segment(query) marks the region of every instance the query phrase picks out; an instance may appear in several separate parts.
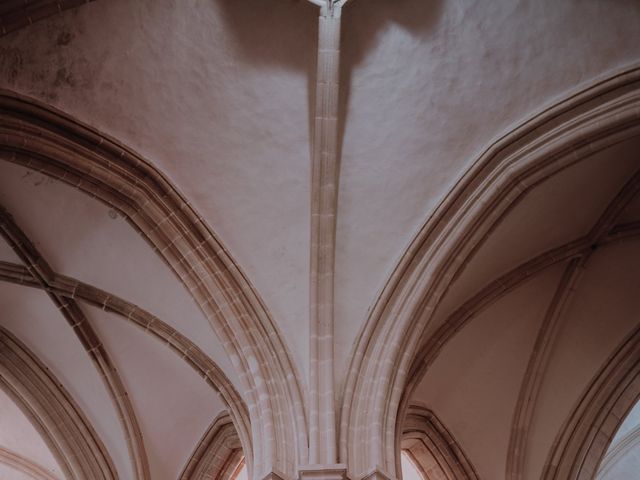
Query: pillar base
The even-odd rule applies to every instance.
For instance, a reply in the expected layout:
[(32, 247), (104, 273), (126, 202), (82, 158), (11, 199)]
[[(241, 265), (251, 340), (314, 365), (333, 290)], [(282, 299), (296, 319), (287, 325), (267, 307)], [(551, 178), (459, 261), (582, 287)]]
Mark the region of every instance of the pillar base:
[(346, 480), (346, 465), (342, 464), (331, 464), (327, 465), (307, 465), (299, 468), (299, 480)]
[(390, 476), (385, 472), (378, 466), (373, 469), (359, 476), (359, 480), (397, 480)]

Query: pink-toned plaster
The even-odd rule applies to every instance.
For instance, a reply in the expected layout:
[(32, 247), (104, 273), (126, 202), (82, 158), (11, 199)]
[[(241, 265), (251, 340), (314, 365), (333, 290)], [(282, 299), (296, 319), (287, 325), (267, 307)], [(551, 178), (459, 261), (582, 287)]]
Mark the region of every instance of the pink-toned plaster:
[(632, 139), (596, 154), (562, 171), (531, 190), (521, 202), (502, 220), (466, 266), (445, 297), (434, 320), (434, 327), (444, 320), (462, 303), (490, 282), (537, 255), (586, 235), (630, 177), (640, 168), (640, 139)]
[(591, 256), (561, 323), (550, 360), (550, 367), (542, 384), (538, 404), (533, 419), (529, 452), (529, 460), (525, 465), (525, 480), (531, 480), (539, 478), (550, 447), (567, 415), (596, 372), (615, 348), (638, 323), (638, 312), (640, 308), (640, 285), (637, 281), (640, 263), (640, 242), (635, 240), (607, 247)]
[[(195, 2), (100, 0), (77, 10), (68, 11), (3, 38), (0, 44), (0, 85), (43, 100), (100, 129), (140, 152), (172, 180), (221, 238), (266, 303), (293, 354), (298, 371), (307, 372), (308, 352), (310, 110), (314, 73), (317, 10), (305, 2), (263, 0)], [(337, 382), (341, 383), (352, 344), (379, 290), (414, 233), (489, 142), (554, 101), (638, 59), (640, 7), (633, 1), (566, 2), (403, 0), (357, 0), (345, 9), (342, 58), (341, 151), (336, 258), (335, 346)], [(55, 267), (134, 300), (186, 333), (225, 366), (224, 357), (201, 316), (155, 256), (117, 215), (46, 178), (0, 164), (0, 195)], [(509, 405), (515, 402), (541, 303), (534, 295), (519, 297), (537, 282), (550, 289), (554, 281), (543, 282), (548, 272), (519, 288), (484, 312), (445, 349), (417, 393), (442, 410), (455, 435), (487, 478), (500, 478), (509, 432)], [(631, 157), (617, 161), (602, 157), (600, 168), (569, 170), (538, 189), (500, 226), (447, 306), (453, 308), (491, 277), (544, 248), (582, 231), (595, 219), (637, 160)], [(89, 362), (79, 367), (80, 347), (50, 323), (52, 305), (14, 287), (2, 287), (0, 299), (15, 310), (29, 308), (29, 324), (6, 319), (60, 372), (101, 432), (124, 478), (129, 478), (121, 433)], [(172, 449), (171, 418), (158, 419), (165, 408), (153, 402), (160, 395), (175, 407), (190, 404), (158, 376), (145, 377), (143, 369), (157, 348), (116, 323), (105, 328), (105, 337), (123, 363), (135, 365), (129, 373), (136, 405), (152, 406), (140, 418), (152, 437), (155, 471), (174, 471), (187, 446)], [(585, 343), (582, 353), (591, 362), (566, 393), (564, 409), (623, 332), (612, 330), (599, 347)], [(533, 440), (548, 443), (563, 417), (559, 411)], [(156, 355), (172, 377), (181, 371), (167, 351)], [(562, 357), (552, 383), (574, 373), (569, 359)], [(587, 343), (600, 338), (602, 324), (581, 333)], [(178, 437), (193, 440), (197, 427), (191, 423)], [(526, 329), (516, 329), (513, 312), (521, 312)], [(562, 339), (568, 353), (574, 348), (570, 335)], [(532, 462), (538, 466), (545, 460), (536, 450)], [(619, 280), (635, 286), (633, 274)], [(186, 390), (196, 385), (183, 378)], [(478, 420), (476, 408), (488, 414)]]
[[(309, 130), (309, 111), (315, 56), (317, 10), (309, 3), (271, 0), (193, 2), (176, 4), (164, 0), (132, 2), (95, 2), (48, 19), (3, 38), (2, 84), (58, 106), (132, 146), (166, 172), (206, 218), (257, 287), (280, 326), (301, 370), (306, 370), (308, 342)], [(514, 2), (503, 0), (490, 3), (407, 0), (400, 2), (369, 0), (349, 3), (344, 11), (342, 132), (343, 136), (337, 237), (336, 286), (336, 370), (341, 372), (354, 338), (388, 273), (411, 237), (465, 169), (490, 141), (559, 97), (635, 60), (640, 50), (640, 9), (635, 2)]]
[(215, 417), (222, 411), (223, 405), (213, 389), (177, 355), (168, 351), (162, 344), (140, 330), (128, 325), (114, 314), (106, 313), (96, 307), (89, 307), (85, 311), (118, 366), (122, 366), (119, 370), (129, 394), (135, 401), (137, 417), (140, 423), (150, 466), (151, 478), (161, 480), (175, 480), (191, 455), (193, 449)]
[(339, 199), (336, 281), (336, 337), (341, 339), (337, 349), (340, 368), (375, 296), (410, 240), (447, 192), (490, 142), (549, 104), (611, 71), (635, 61), (640, 54), (640, 5), (632, 0), (618, 2), (540, 1), (518, 1), (406, 0), (402, 1), (362, 0), (347, 6), (344, 13), (343, 66), (348, 92)]
[(166, 0), (112, 0), (95, 2), (55, 16), (1, 39), (0, 85), (41, 99), (112, 135), (140, 153), (167, 174), (219, 236), (262, 295), (283, 332), (300, 368), (306, 371), (308, 344), (308, 276), (310, 147), (309, 142), (309, 80), (315, 66), (317, 9), (308, 3), (277, 0), (178, 2)]
[[(0, 160), (0, 201), (36, 245), (43, 256), (58, 273), (73, 277), (119, 296), (152, 313), (188, 337), (214, 359), (232, 381), (237, 384), (237, 376), (223, 348), (205, 317), (173, 272), (121, 216), (101, 203), (61, 182), (55, 181), (37, 172)], [(167, 348), (166, 355), (174, 355)]]
[(121, 478), (134, 478), (122, 429), (115, 410), (104, 384), (93, 364), (71, 328), (45, 293), (38, 290), (3, 283), (0, 292), (0, 324), (16, 336), (49, 368), (70, 394), (94, 428), (107, 449)]
[[(15, 452), (44, 468), (48, 472), (62, 480), (64, 478), (61, 470), (51, 452), (39, 433), (20, 409), (4, 392), (0, 389), (0, 448), (4, 448)], [(3, 477), (0, 472), (0, 478), (17, 479), (18, 475), (14, 468), (12, 474), (17, 477), (9, 476)]]
[(3, 240), (0, 240), (0, 260), (14, 263), (21, 264), (20, 260), (11, 247)]
[(537, 331), (563, 271), (563, 265), (553, 267), (526, 283), (479, 314), (446, 347), (425, 376), (412, 397), (412, 401), (423, 403), (433, 409), (458, 441), (482, 478), (498, 480), (504, 478), (504, 468), (511, 429), (511, 423), (521, 383)]

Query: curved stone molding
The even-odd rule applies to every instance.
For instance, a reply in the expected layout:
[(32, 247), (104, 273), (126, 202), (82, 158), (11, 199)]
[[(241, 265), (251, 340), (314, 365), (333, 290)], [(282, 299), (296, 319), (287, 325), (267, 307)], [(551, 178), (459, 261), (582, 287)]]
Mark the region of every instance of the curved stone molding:
[(244, 456), (238, 436), (228, 413), (222, 412), (214, 421), (200, 441), (179, 478), (179, 480), (231, 480), (238, 469), (243, 463)]
[[(244, 452), (249, 456), (252, 451), (249, 414), (245, 404), (233, 385), (212, 359), (190, 340), (166, 323), (139, 307), (115, 295), (74, 279), (54, 273), (49, 282), (49, 290), (67, 298), (74, 298), (113, 313), (143, 330), (170, 348), (200, 375), (220, 396), (229, 409)], [(35, 288), (44, 288), (25, 267), (0, 260), (0, 280)]]
[(598, 467), (619, 426), (630, 410), (640, 398), (640, 327), (629, 335), (609, 358), (592, 381), (584, 394), (562, 427), (550, 451), (541, 480), (592, 480), (596, 474)]
[(513, 422), (510, 442), (507, 454), (506, 479), (518, 480), (522, 478), (528, 448), (528, 438), (538, 396), (551, 356), (553, 345), (564, 311), (564, 307), (575, 290), (578, 279), (594, 251), (593, 245), (600, 246), (611, 232), (620, 214), (636, 196), (640, 187), (640, 172), (636, 172), (611, 202), (586, 236), (590, 247), (584, 250), (581, 256), (572, 260), (567, 267), (540, 327), (521, 387)]
[(596, 222), (587, 235), (544, 253), (522, 264), (491, 282), (457, 309), (419, 350), (409, 372), (407, 383), (400, 406), (400, 418), (403, 417), (413, 392), (420, 382), (429, 367), (447, 342), (482, 310), (529, 279), (548, 267), (566, 261), (570, 262), (564, 277), (559, 286), (540, 331), (528, 369), (525, 375), (512, 429), (512, 436), (509, 447), (507, 472), (508, 478), (521, 472), (526, 440), (538, 390), (549, 354), (548, 349), (554, 337), (562, 305), (566, 303), (567, 297), (572, 291), (577, 275), (584, 268), (584, 264), (594, 251), (592, 247), (596, 245), (600, 249), (640, 234), (635, 223), (613, 226), (620, 213), (637, 194), (640, 187), (640, 172), (637, 172), (625, 185)]
[(637, 195), (640, 188), (640, 172), (637, 172), (625, 185), (610, 203), (601, 216), (592, 227), (588, 234), (559, 247), (550, 250), (522, 264), (491, 282), (453, 312), (440, 328), (420, 348), (411, 367), (399, 410), (400, 419), (404, 416), (413, 392), (420, 382), (429, 367), (449, 340), (481, 311), (500, 298), (543, 270), (553, 265), (566, 261), (570, 262), (565, 278), (561, 283), (555, 298), (547, 314), (547, 318), (540, 332), (523, 384), (516, 410), (509, 448), (507, 466), (507, 476), (520, 474), (525, 453), (525, 446), (537, 394), (549, 354), (548, 348), (554, 336), (561, 307), (567, 300), (563, 295), (569, 295), (577, 274), (583, 269), (584, 264), (594, 251), (592, 246), (597, 245), (600, 250), (609, 245), (634, 237), (640, 233), (636, 224), (613, 225), (624, 209)]
[(426, 479), (435, 478), (445, 480), (478, 480), (479, 478), (472, 464), (454, 438), (431, 410), (413, 405), (406, 416), (402, 429), (402, 448), (410, 453)]
[(639, 448), (640, 446), (640, 425), (638, 425), (617, 442), (606, 454), (598, 468), (596, 479), (606, 478), (607, 473), (630, 452)]
[[(592, 251), (592, 244), (586, 236), (543, 253), (536, 257), (522, 264), (491, 282), (452, 313), (442, 326), (421, 346), (409, 371), (406, 390), (403, 396), (403, 405), (410, 400), (411, 393), (417, 386), (429, 367), (449, 340), (481, 311), (509, 292), (513, 290), (532, 277), (538, 274), (547, 268), (562, 262), (584, 257)], [(640, 223), (635, 223), (617, 225), (597, 244), (600, 249), (640, 235)], [(401, 411), (407, 409), (405, 404)]]
[(560, 326), (565, 307), (574, 292), (579, 278), (583, 272), (588, 254), (571, 260), (566, 268), (543, 320), (538, 332), (522, 383), (518, 400), (516, 406), (507, 456), (506, 473), (506, 479), (522, 479), (528, 444), (528, 438), (535, 409), (541, 387), (551, 355), (554, 340)]
[(116, 411), (125, 435), (128, 450), (136, 480), (150, 480), (149, 466), (141, 430), (125, 386), (114, 364), (113, 360), (95, 330), (73, 298), (65, 298), (50, 290), (50, 282), (54, 275), (49, 265), (30, 240), (18, 226), (8, 212), (0, 204), (0, 233), (18, 256), (25, 264), (41, 287), (47, 294), (66, 320), (88, 355), (104, 383)]
[(23, 0), (19, 1), (7, 1), (0, 3), (0, 37), (38, 21), (68, 9), (75, 8), (85, 3), (88, 3), (94, 0)]
[(10, 333), (5, 329), (0, 327), (0, 385), (24, 412), (44, 438), (67, 478), (71, 480), (117, 480), (118, 476), (112, 461), (102, 442), (85, 416), (56, 378), (35, 356)]
[(598, 151), (640, 134), (640, 69), (635, 68), (619, 74), (590, 88), (543, 112), (492, 145), (468, 171), (420, 231), (401, 259), (371, 311), (353, 352), (344, 394), (340, 428), (340, 449), (341, 461), (348, 459), (351, 474), (356, 477), (378, 465), (391, 477), (396, 472), (395, 453), (399, 435), (397, 417), (408, 374), (424, 330), (442, 297), (457, 274), (470, 259), (476, 249), (512, 207), (532, 188), (562, 169)]
[(35, 480), (60, 480), (41, 466), (27, 458), (17, 453), (3, 447), (0, 447), (0, 464), (8, 466), (22, 473)]
[(307, 427), (298, 373), (291, 360), (291, 356), (275, 323), (252, 286), (209, 227), (177, 190), (160, 172), (138, 155), (97, 131), (37, 102), (3, 90), (0, 94), (0, 150), (8, 160), (38, 171), (76, 187), (119, 211), (153, 248), (178, 276), (208, 319), (238, 372), (250, 412), (253, 444), (253, 468), (261, 477), (273, 471), (282, 471), (286, 475), (294, 477), (298, 464), (305, 464), (308, 458)]

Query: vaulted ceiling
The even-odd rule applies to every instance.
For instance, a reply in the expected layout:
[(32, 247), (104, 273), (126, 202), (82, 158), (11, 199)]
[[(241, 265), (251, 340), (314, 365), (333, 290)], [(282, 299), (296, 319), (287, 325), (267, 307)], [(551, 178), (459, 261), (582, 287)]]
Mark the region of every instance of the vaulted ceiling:
[[(172, 186), (200, 223), (212, 230), (241, 290), (256, 293), (252, 311), (267, 311), (277, 338), (308, 403), (310, 375), (311, 192), (318, 9), (312, 2), (285, 0), (137, 0), (101, 0), (90, 3), (66, 1), (7, 2), (0, 7), (0, 87), (4, 89), (0, 135), (22, 121), (28, 134), (47, 122), (47, 112), (31, 124), (29, 107), (14, 107), (13, 98), (72, 119), (105, 144), (147, 162), (155, 171), (112, 190), (113, 196), (164, 182)], [(339, 173), (335, 235), (334, 341), (335, 403), (340, 405), (357, 340), (364, 336), (368, 318), (422, 229), (493, 144), (560, 101), (635, 67), (640, 59), (639, 2), (352, 0), (343, 11), (338, 127)], [(540, 479), (560, 427), (607, 358), (638, 325), (640, 251), (635, 237), (640, 220), (640, 140), (636, 132), (614, 140), (527, 184), (456, 271), (424, 330), (419, 333), (408, 402), (433, 412), (459, 444), (481, 479), (507, 478), (508, 465), (520, 465), (523, 479)], [(4, 149), (0, 153), (0, 199), (4, 237), (0, 249), (0, 327), (44, 366), (94, 431), (119, 478), (177, 479), (233, 395), (255, 416), (247, 380), (255, 365), (245, 367), (226, 337), (213, 332), (211, 315), (191, 283), (146, 231), (118, 204), (111, 204), (98, 191), (91, 166), (87, 168), (85, 185), (63, 170), (43, 169), (38, 161), (18, 160)], [(69, 474), (26, 415), (0, 390), (0, 452), (15, 452), (58, 480)], [(69, 146), (81, 158), (87, 144)], [(169, 205), (165, 192), (153, 198)]]

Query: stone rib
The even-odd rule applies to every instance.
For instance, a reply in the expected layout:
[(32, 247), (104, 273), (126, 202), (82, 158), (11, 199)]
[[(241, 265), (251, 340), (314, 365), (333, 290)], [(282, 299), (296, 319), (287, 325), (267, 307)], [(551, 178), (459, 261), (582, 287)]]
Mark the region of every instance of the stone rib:
[(456, 440), (432, 411), (423, 407), (410, 406), (402, 428), (402, 440), (418, 440), (418, 445), (413, 445), (407, 449), (427, 479), (432, 478), (440, 478), (448, 480), (479, 480), (478, 474), (470, 461)]
[(336, 462), (336, 447), (333, 362), (335, 240), (339, 169), (338, 146), (338, 116), (340, 37), (340, 7), (333, 7), (330, 2), (325, 2), (321, 9), (319, 25), (313, 144), (312, 153), (310, 261), (310, 359), (309, 372), (310, 380), (309, 403), (309, 464), (331, 464)]
[(5, 152), (8, 160), (36, 170), (74, 186), (120, 211), (178, 276), (208, 319), (238, 372), (250, 412), (254, 446), (252, 462), (260, 476), (277, 471), (293, 476), (298, 464), (307, 462), (307, 427), (298, 373), (291, 361), (291, 356), (274, 322), (253, 288), (204, 221), (162, 174), (139, 156), (96, 131), (35, 102), (5, 91), (0, 94), (0, 151)]
[(418, 350), (420, 338), (444, 294), (460, 269), (466, 264), (478, 245), (525, 192), (555, 172), (603, 149), (640, 134), (640, 116), (637, 109), (640, 104), (640, 69), (631, 68), (546, 110), (493, 144), (475, 163), (425, 224), (403, 256), (373, 307), (352, 354), (341, 417), (340, 456), (348, 459), (352, 474), (358, 475), (373, 468), (379, 475), (389, 477), (395, 475), (395, 452), (398, 439), (398, 415), (402, 414), (408, 376)]
[(523, 479), (530, 429), (534, 418), (536, 403), (552, 355), (554, 341), (560, 326), (562, 315), (570, 297), (575, 290), (578, 279), (595, 248), (610, 234), (620, 214), (636, 196), (640, 187), (640, 171), (637, 171), (610, 203), (586, 236), (589, 246), (581, 257), (575, 259), (570, 262), (553, 298), (538, 333), (522, 383), (515, 411), (507, 455), (506, 476), (507, 480), (519, 480)]
[(7, 330), (0, 326), (0, 386), (22, 409), (42, 436), (56, 458), (66, 478), (73, 480), (118, 480), (118, 475), (107, 450), (88, 420), (59, 381), (47, 367), (15, 337)]
[[(249, 415), (245, 404), (233, 385), (213, 360), (190, 340), (172, 327), (143, 309), (115, 295), (69, 277), (55, 274), (50, 283), (49, 289), (66, 298), (74, 298), (91, 305), (116, 314), (126, 321), (130, 322), (166, 345), (186, 362), (192, 368), (220, 395), (222, 400), (232, 413), (237, 431), (246, 454), (250, 455), (251, 447)], [(43, 288), (24, 267), (0, 260), (0, 280), (36, 288)]]
[(0, 447), (0, 464), (3, 464), (23, 473), (34, 480), (59, 480), (59, 479), (37, 463), (19, 454), (4, 447)]
[(224, 412), (218, 415), (200, 441), (179, 478), (179, 480), (232, 480), (232, 476), (243, 463), (244, 458), (238, 436), (230, 417), (228, 413)]
[(71, 327), (95, 366), (106, 386), (112, 402), (116, 409), (125, 437), (135, 477), (140, 480), (150, 480), (149, 465), (142, 434), (134, 409), (124, 384), (111, 357), (94, 329), (76, 302), (71, 298), (65, 298), (50, 289), (53, 272), (48, 264), (28, 238), (5, 209), (0, 206), (0, 232), (7, 242), (27, 267), (33, 277), (46, 292)]
[(562, 427), (552, 446), (540, 480), (589, 480), (593, 479), (620, 422), (640, 398), (640, 328), (636, 328), (621, 343), (616, 350), (606, 361), (592, 380), (576, 406)]

